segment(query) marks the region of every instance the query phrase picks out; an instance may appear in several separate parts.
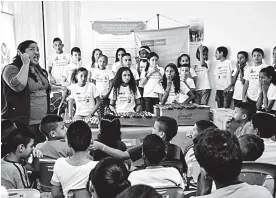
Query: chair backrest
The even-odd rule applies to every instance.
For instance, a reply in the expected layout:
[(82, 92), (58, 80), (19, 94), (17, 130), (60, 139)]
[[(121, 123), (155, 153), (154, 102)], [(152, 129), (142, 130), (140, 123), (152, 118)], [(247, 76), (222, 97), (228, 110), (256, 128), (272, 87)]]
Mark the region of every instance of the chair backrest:
[[(275, 197), (276, 193), (276, 165), (272, 164), (257, 162), (253, 162), (245, 161), (247, 162), (243, 162), (241, 173), (239, 178), (247, 183), (252, 184), (261, 185), (264, 183), (266, 176), (266, 175), (270, 175), (273, 178), (274, 182), (274, 186), (271, 190), (273, 197)], [(251, 179), (254, 183), (250, 181), (247, 181)], [(250, 176), (245, 176), (248, 174)], [(250, 175), (251, 173), (251, 177)]]
[(69, 189), (68, 194), (67, 198), (91, 198), (91, 196), (87, 190), (86, 188), (82, 189), (78, 189), (70, 190)]
[(8, 191), (8, 197), (11, 198), (40, 198), (40, 192), (38, 190), (34, 189), (10, 189), (6, 190)]
[(184, 192), (182, 188), (180, 187), (169, 187), (165, 188), (155, 188), (156, 191), (161, 195), (162, 195), (162, 198), (184, 198)]
[(44, 159), (39, 159), (39, 181), (41, 188), (42, 191), (46, 192), (50, 192), (51, 190), (51, 186), (52, 186), (50, 182), (53, 174), (54, 163), (55, 165), (56, 160), (52, 159), (48, 159), (42, 158)]

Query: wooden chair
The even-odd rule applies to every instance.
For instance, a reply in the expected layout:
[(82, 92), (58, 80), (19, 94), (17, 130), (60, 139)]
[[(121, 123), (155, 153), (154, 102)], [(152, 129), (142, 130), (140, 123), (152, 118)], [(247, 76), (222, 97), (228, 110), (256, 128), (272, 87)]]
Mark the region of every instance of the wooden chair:
[(38, 190), (34, 189), (10, 189), (6, 190), (8, 191), (8, 197), (11, 198), (40, 198), (40, 192)]
[(273, 180), (274, 180), (274, 184), (272, 188), (273, 189), (269, 189), (271, 192), (274, 198), (276, 198), (276, 165), (272, 164), (257, 162), (253, 162), (245, 161), (247, 162), (243, 162), (243, 164), (240, 176), (239, 178), (243, 181), (250, 184), (261, 185), (265, 182), (266, 178), (266, 176), (272, 176)]
[(165, 188), (155, 188), (156, 191), (161, 195), (162, 195), (162, 198), (184, 198), (184, 192), (182, 188), (180, 187), (169, 187)]
[(88, 192), (86, 188), (82, 189), (78, 189), (70, 190), (69, 189), (67, 198), (91, 198), (91, 196), (89, 192)]

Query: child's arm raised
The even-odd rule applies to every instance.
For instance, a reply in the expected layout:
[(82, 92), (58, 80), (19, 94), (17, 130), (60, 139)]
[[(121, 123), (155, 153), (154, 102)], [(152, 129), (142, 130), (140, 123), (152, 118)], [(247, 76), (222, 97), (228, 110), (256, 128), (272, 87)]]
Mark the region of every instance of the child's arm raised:
[(164, 89), (164, 94), (158, 93), (158, 95), (161, 105), (164, 105), (166, 102), (168, 98), (170, 91), (173, 81), (169, 78), (167, 78), (167, 86), (165, 91)]
[(200, 59), (200, 64), (202, 67), (206, 67), (208, 70), (208, 66), (204, 59), (203, 52), (203, 45), (201, 44), (199, 45)]

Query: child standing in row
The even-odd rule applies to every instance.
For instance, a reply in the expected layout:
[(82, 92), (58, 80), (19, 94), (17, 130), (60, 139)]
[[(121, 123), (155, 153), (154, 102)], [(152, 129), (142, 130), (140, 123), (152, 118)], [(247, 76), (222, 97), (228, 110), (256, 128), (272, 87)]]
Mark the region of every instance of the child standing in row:
[(190, 57), (188, 54), (182, 54), (182, 55), (178, 57), (177, 63), (177, 67), (180, 68), (181, 66), (185, 66), (190, 68), (190, 75), (194, 81), (194, 84), (196, 84), (197, 78), (197, 76), (193, 68), (191, 68)]
[(101, 103), (100, 98), (100, 94), (93, 83), (87, 82), (87, 77), (88, 73), (87, 69), (81, 67), (77, 69), (72, 73), (72, 82), (75, 83), (71, 85), (71, 94), (69, 97), (69, 103), (68, 107), (69, 111), (69, 118), (72, 119), (73, 117), (72, 113), (73, 109), (73, 100), (75, 100), (76, 106), (76, 110), (75, 114), (74, 119), (78, 119), (91, 118), (92, 115), (96, 112), (99, 107)]
[(157, 65), (159, 57), (155, 52), (151, 52), (148, 56), (148, 63), (144, 71), (142, 71), (141, 78), (141, 82), (144, 86), (144, 92), (143, 96), (145, 103), (145, 111), (153, 113), (153, 106), (159, 103), (159, 100), (158, 95), (154, 90), (157, 83), (159, 83), (162, 78), (164, 73), (164, 69), (161, 67), (160, 67)]
[(118, 48), (115, 55), (115, 63), (113, 64), (112, 69), (111, 69), (114, 74), (115, 76), (116, 74), (116, 73), (118, 70), (122, 65), (122, 55), (126, 53), (126, 50), (123, 48)]
[(184, 82), (180, 81), (179, 73), (177, 68), (175, 64), (171, 63), (165, 67), (165, 73), (163, 76), (162, 84), (158, 83), (155, 88), (155, 92), (158, 94), (161, 105), (166, 104), (179, 103), (180, 98), (180, 94), (184, 96), (188, 95), (189, 96), (184, 99), (184, 97), (181, 102), (187, 103), (191, 101), (193, 99), (193, 95), (189, 88), (188, 88)]
[(137, 87), (139, 83), (139, 75), (136, 69), (135, 69), (131, 67), (132, 63), (131, 55), (130, 53), (126, 53), (124, 54), (123, 54), (121, 59), (122, 61), (122, 66), (124, 67), (128, 67), (131, 71), (133, 75), (136, 82)]
[(215, 55), (216, 59), (220, 61), (220, 62), (216, 67), (214, 73), (216, 80), (216, 90), (217, 88), (216, 95), (217, 107), (220, 108), (230, 108), (233, 93), (232, 84), (232, 76), (234, 71), (234, 67), (232, 66), (231, 61), (226, 59), (228, 52), (227, 48), (223, 46), (217, 48)]
[(273, 65), (275, 70), (276, 70), (276, 45), (273, 49), (273, 55), (272, 53), (273, 59), (272, 67)]
[(131, 71), (128, 67), (121, 67), (116, 74), (114, 81), (112, 90), (109, 96), (110, 102), (110, 108), (113, 112), (117, 113), (124, 112), (134, 112), (136, 108), (136, 112), (140, 112), (141, 110), (141, 102), (140, 100), (141, 96), (137, 87), (135, 80)]
[(99, 49), (97, 48), (93, 50), (91, 60), (92, 58), (92, 64), (87, 67), (88, 73), (88, 81), (91, 82), (92, 82), (92, 74), (94, 70), (94, 69), (98, 68), (98, 60), (101, 55), (102, 55), (102, 51)]
[(196, 57), (198, 61), (198, 62), (193, 65), (191, 69), (193, 69), (195, 72), (197, 77), (196, 84), (196, 89), (194, 93), (195, 97), (195, 102), (198, 104), (203, 105), (207, 105), (208, 103), (211, 91), (211, 88), (208, 73), (210, 68), (207, 62), (208, 58), (208, 49), (206, 46), (202, 46), (202, 44), (200, 44), (196, 52)]
[(246, 101), (254, 104), (255, 105), (256, 105), (260, 89), (259, 88), (259, 74), (261, 70), (262, 69), (267, 66), (263, 63), (264, 54), (263, 50), (259, 48), (255, 48), (252, 52), (253, 63), (254, 63), (252, 67), (250, 67), (250, 68), (244, 77), (245, 81), (245, 83), (243, 89), (243, 93), (242, 98), (243, 102), (247, 102)]

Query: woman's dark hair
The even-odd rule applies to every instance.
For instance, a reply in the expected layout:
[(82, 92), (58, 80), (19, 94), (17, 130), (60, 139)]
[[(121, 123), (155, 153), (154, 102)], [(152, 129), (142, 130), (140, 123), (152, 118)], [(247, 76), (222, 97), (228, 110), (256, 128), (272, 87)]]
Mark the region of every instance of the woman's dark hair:
[(104, 115), (100, 122), (100, 132), (98, 135), (98, 140), (106, 145), (110, 147), (115, 148), (116, 144), (116, 141), (121, 140), (121, 124), (119, 119), (114, 116), (110, 114), (106, 114), (108, 115)]
[(126, 67), (121, 67), (117, 72), (114, 78), (113, 83), (114, 93), (113, 91), (114, 97), (115, 98), (117, 98), (117, 93), (119, 93), (120, 86), (121, 86), (123, 82), (122, 79), (122, 75), (124, 71), (128, 71), (130, 72), (130, 76), (129, 87), (131, 92), (135, 95), (137, 91), (136, 83), (132, 72), (131, 72), (130, 68)]
[(91, 182), (94, 188), (94, 189), (99, 197), (100, 198), (113, 198), (126, 189), (131, 185), (129, 180), (128, 179), (129, 174), (127, 169), (125, 165), (121, 160), (114, 158), (113, 158), (107, 157), (109, 158), (102, 159), (95, 167), (90, 173), (87, 185), (87, 189), (91, 194), (90, 190)]
[(140, 184), (141, 185), (135, 185), (128, 188), (118, 195), (116, 198), (150, 198), (162, 198), (162, 196), (153, 188), (149, 186)]
[(118, 54), (120, 51), (124, 51), (122, 52), (126, 53), (126, 50), (123, 48), (118, 48), (116, 51), (115, 58), (115, 62), (118, 62), (119, 61)]
[[(177, 95), (180, 91), (180, 81), (179, 72), (175, 64), (171, 63), (170, 63), (165, 67), (165, 71), (166, 71), (167, 68), (170, 67), (175, 71), (175, 75), (173, 79), (172, 80), (175, 88), (175, 92)], [(164, 90), (166, 90), (167, 84), (167, 80), (166, 75), (165, 73), (167, 72), (164, 72), (162, 83), (162, 88), (163, 86)]]
[(149, 60), (153, 57), (157, 57), (158, 60), (159, 58), (159, 57), (157, 53), (153, 52), (149, 53), (147, 57), (148, 61), (146, 67), (145, 68), (145, 72), (147, 72), (149, 68), (150, 65)]
[(186, 56), (188, 58), (189, 62), (189, 69), (190, 67), (191, 61), (190, 60), (190, 56), (187, 54), (182, 54), (182, 55), (178, 57), (177, 62), (177, 68), (180, 68), (181, 66), (180, 62), (182, 58), (182, 57)]
[[(200, 59), (200, 53), (199, 48), (198, 46), (196, 53), (196, 57), (199, 61)], [(205, 51), (208, 55), (208, 51), (209, 51), (207, 46), (203, 46), (203, 54)], [(208, 58), (208, 57), (207, 56), (207, 58)]]
[(98, 48), (97, 48), (93, 50), (91, 60), (92, 58), (92, 62), (91, 67), (92, 67), (96, 66), (94, 65), (96, 61), (95, 59), (95, 55), (96, 51), (99, 51), (100, 53), (100, 55), (102, 55), (102, 51)]
[(71, 82), (74, 83), (78, 83), (77, 78), (76, 80), (76, 75), (80, 72), (86, 72), (88, 75), (88, 73), (87, 69), (83, 67), (78, 67), (80, 68), (74, 69), (74, 71), (72, 73), (71, 78)]
[(276, 85), (276, 71), (275, 71), (273, 66), (270, 66), (266, 67), (260, 70), (260, 72), (265, 73), (265, 74), (268, 78), (271, 77), (271, 83), (275, 85)]

